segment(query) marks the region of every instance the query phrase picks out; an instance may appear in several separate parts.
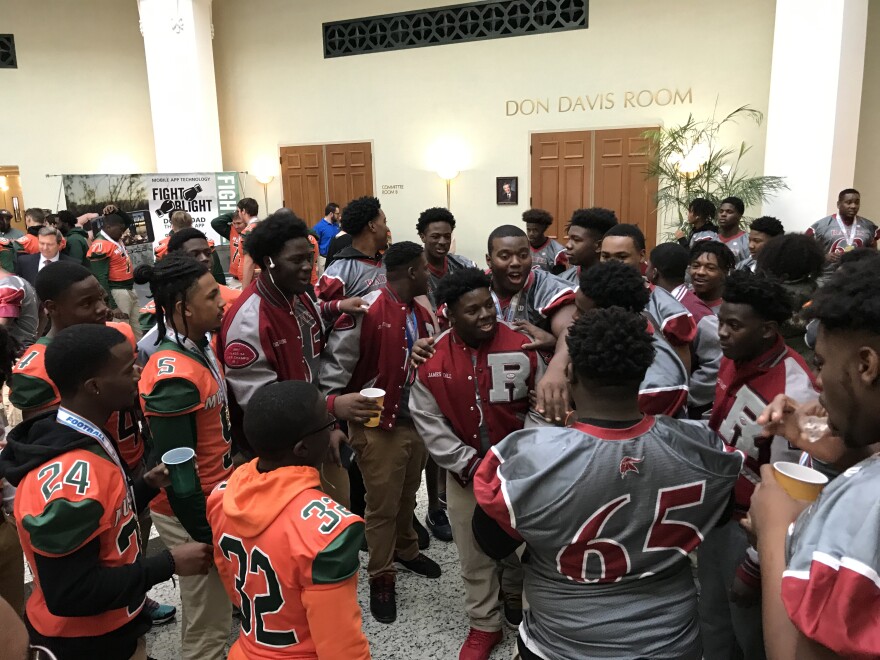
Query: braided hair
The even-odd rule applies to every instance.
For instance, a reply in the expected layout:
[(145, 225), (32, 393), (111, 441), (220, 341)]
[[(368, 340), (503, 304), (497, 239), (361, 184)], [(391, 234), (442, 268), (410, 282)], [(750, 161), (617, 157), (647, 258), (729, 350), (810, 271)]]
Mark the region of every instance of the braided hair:
[[(171, 253), (154, 266), (146, 265), (139, 266), (135, 271), (135, 282), (139, 284), (149, 284), (156, 307), (156, 315), (158, 330), (157, 345), (166, 336), (166, 324), (174, 330), (177, 343), (182, 346), (180, 338), (180, 329), (175, 327), (173, 319), (174, 308), (179, 301), (186, 307), (188, 292), (202, 276), (209, 272), (206, 266), (200, 263), (190, 256), (179, 253)], [(184, 335), (188, 335), (188, 325), (184, 314), (182, 328)]]

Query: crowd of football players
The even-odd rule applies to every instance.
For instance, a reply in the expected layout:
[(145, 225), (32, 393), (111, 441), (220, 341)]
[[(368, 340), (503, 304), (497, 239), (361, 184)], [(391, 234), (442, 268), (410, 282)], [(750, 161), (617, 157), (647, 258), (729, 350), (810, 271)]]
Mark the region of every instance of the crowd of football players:
[[(520, 659), (646, 658), (728, 660), (880, 657), (880, 463), (873, 453), (880, 416), (880, 272), (876, 226), (859, 215), (860, 193), (847, 188), (833, 213), (799, 235), (769, 216), (745, 222), (742, 199), (691, 201), (685, 230), (649, 251), (642, 231), (602, 207), (576, 210), (565, 227), (565, 246), (546, 235), (554, 219), (539, 208), (523, 213), (524, 228), (506, 224), (488, 232), (485, 269), (453, 251), (456, 220), (447, 208), (427, 208), (416, 221), (420, 242), (393, 242), (378, 199), (366, 196), (328, 210), (313, 230), (286, 208), (262, 218), (250, 197), (211, 224), (231, 245), (228, 283), (213, 245), (182, 210), (172, 215), (172, 233), (156, 248), (156, 263), (134, 268), (122, 237), (131, 219), (113, 206), (75, 238), (76, 258), (41, 262), (33, 287), (5, 266), (0, 273), (0, 379), (6, 386), (8, 432), (0, 458), (4, 505), (0, 537), (0, 656), (7, 657), (146, 659), (145, 632), (175, 616), (174, 608), (147, 599), (150, 588), (177, 575), (181, 597), (179, 658), (303, 658), (354, 660), (371, 657), (357, 597), (358, 579), (369, 580), (369, 615), (388, 625), (397, 619), (397, 571), (438, 579), (442, 568), (425, 553), (432, 535), (457, 547), (468, 624), (459, 659), (486, 660), (512, 627)], [(775, 462), (799, 463), (828, 479), (815, 502), (794, 499), (774, 475)], [(424, 473), (428, 507), (424, 527), (414, 511)], [(134, 284), (149, 285), (150, 301), (137, 316)], [(23, 556), (33, 577), (33, 591), (24, 604)], [(153, 525), (165, 548), (146, 552)], [(238, 638), (226, 651), (233, 616), (241, 622)]]

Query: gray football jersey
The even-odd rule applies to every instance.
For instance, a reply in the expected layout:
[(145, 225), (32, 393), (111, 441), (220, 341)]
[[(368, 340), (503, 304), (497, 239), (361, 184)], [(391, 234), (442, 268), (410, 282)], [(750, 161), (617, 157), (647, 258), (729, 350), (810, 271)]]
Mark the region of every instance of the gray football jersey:
[(838, 475), (824, 490), (817, 501), (804, 511), (790, 528), (786, 546), (786, 569), (783, 574), (782, 597), (789, 616), (797, 628), (841, 657), (880, 658), (880, 636), (877, 632), (877, 613), (880, 606), (880, 497), (880, 457), (876, 454)]
[(434, 293), (441, 280), (444, 276), (454, 272), (468, 268), (475, 268), (476, 264), (469, 259), (460, 255), (452, 254), (446, 254), (446, 271), (441, 274), (429, 267), (428, 270), (428, 296), (432, 307), (436, 312), (437, 306)]
[(542, 428), (517, 431), (492, 448), (478, 474), (474, 490), (483, 509), (523, 538), (528, 547), (524, 587), (529, 604), (520, 631), (526, 645), (541, 657), (577, 660), (585, 658), (700, 658), (702, 652), (697, 615), (697, 598), (687, 554), (698, 546), (726, 509), (743, 460), (739, 454), (725, 452), (720, 438), (704, 426), (661, 416), (648, 416), (630, 429), (607, 429), (580, 423), (568, 428)]
[(341, 257), (337, 257), (320, 278), (315, 288), (315, 292), (318, 298), (325, 301), (339, 300), (354, 297), (361, 297), (384, 286), (386, 282), (386, 270), (383, 262), (364, 257), (364, 258), (346, 257), (351, 248), (347, 248), (340, 253)]
[(567, 258), (565, 254), (565, 249), (561, 244), (554, 240), (548, 238), (544, 245), (537, 249), (530, 246), (532, 257), (532, 268), (550, 272), (554, 266), (559, 265), (563, 266), (567, 264)]
[(744, 232), (740, 232), (737, 236), (729, 239), (726, 239), (719, 235), (718, 240), (726, 245), (733, 253), (736, 259), (737, 264), (750, 257), (750, 254), (748, 246), (748, 234)]
[[(837, 214), (823, 218), (813, 224), (805, 233), (814, 237), (822, 246), (826, 253), (841, 254), (849, 250), (861, 247), (871, 247), (875, 245), (878, 229), (873, 222), (865, 218), (857, 216), (853, 224), (848, 227), (844, 224), (841, 228), (842, 222), (838, 222)], [(837, 267), (836, 263), (826, 263), (824, 274), (831, 274)]]
[(533, 270), (529, 275), (523, 289), (509, 300), (502, 301), (493, 293), (499, 319), (509, 322), (517, 320), (525, 320), (546, 331), (550, 331), (550, 318), (559, 309), (574, 302), (575, 291), (569, 283), (550, 273), (542, 270)]

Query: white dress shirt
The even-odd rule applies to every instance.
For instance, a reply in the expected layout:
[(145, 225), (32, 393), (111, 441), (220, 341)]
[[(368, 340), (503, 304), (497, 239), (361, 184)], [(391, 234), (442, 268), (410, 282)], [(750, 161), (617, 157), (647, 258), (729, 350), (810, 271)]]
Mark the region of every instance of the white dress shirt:
[(55, 255), (55, 258), (47, 259), (41, 255), (40, 262), (38, 266), (38, 272), (48, 265), (48, 264), (57, 262), (60, 258), (60, 252)]

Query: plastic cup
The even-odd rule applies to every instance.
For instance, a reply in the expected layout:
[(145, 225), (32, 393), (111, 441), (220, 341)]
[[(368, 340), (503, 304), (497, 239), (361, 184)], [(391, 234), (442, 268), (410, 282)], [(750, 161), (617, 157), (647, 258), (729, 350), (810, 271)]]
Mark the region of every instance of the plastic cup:
[[(365, 397), (372, 399), (382, 406), (386, 392), (379, 388), (367, 388), (360, 391), (360, 394)], [(379, 411), (368, 420), (364, 425), (364, 426), (373, 428), (378, 427), (381, 417), (381, 411)]]
[(162, 455), (161, 460), (168, 469), (171, 482), (171, 487), (175, 495), (183, 497), (195, 494), (201, 490), (195, 464), (195, 451), (188, 447), (181, 447), (168, 451)]
[(816, 500), (828, 481), (827, 477), (818, 471), (796, 463), (780, 461), (773, 463), (774, 472), (776, 479), (786, 492), (795, 499), (812, 502)]

